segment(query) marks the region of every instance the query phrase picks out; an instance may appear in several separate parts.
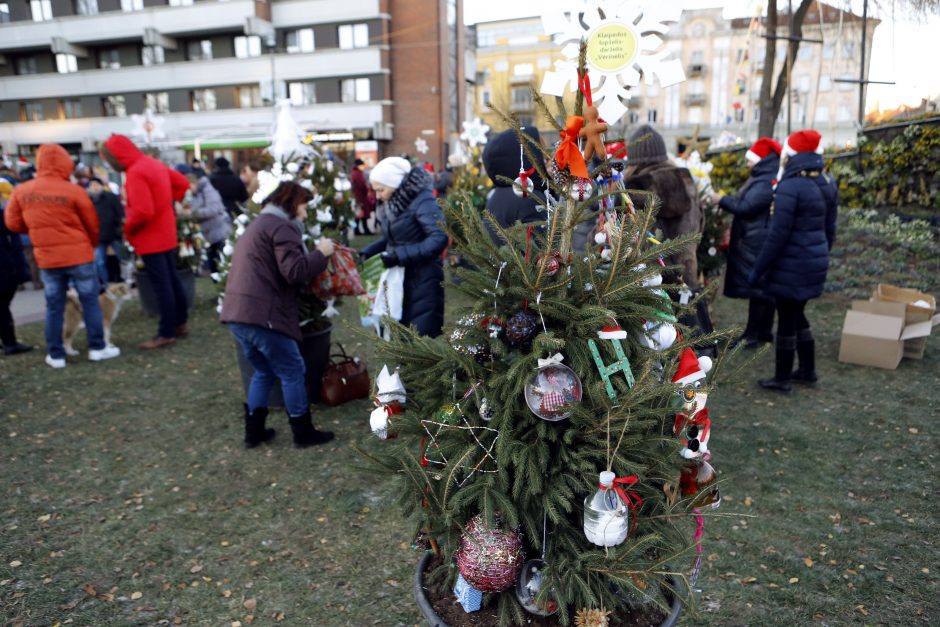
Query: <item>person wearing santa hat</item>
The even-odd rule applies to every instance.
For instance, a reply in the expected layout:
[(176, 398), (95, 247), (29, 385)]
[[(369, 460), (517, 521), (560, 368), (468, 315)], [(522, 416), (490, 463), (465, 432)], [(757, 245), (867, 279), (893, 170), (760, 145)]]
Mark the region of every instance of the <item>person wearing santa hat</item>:
[(388, 157), (377, 164), (370, 174), (369, 183), (375, 192), (377, 203), (377, 216), (383, 236), (362, 250), (360, 254), (365, 258), (380, 254), (386, 268), (399, 266), (405, 268), (404, 279), (401, 323), (406, 326), (413, 325), (421, 336), (436, 337), (441, 334), (444, 312), (443, 268), (441, 256), (448, 243), (448, 237), (441, 227), (445, 218), (433, 194), (433, 180), (430, 173), (421, 166), (413, 167), (409, 161), (401, 157)]
[(777, 174), (782, 146), (773, 138), (763, 137), (755, 142), (746, 153), (745, 157), (750, 176), (736, 195), (723, 195), (712, 192), (712, 201), (733, 216), (731, 228), (724, 288), (724, 294), (730, 298), (749, 298), (748, 318), (744, 332), (737, 342), (743, 342), (745, 348), (756, 348), (760, 343), (773, 341), (774, 300), (765, 295), (761, 289), (748, 283), (748, 278), (765, 240), (767, 231), (767, 219), (773, 199), (773, 182)]
[[(778, 317), (775, 373), (774, 378), (759, 380), (762, 388), (789, 393), (793, 380), (803, 383), (815, 383), (817, 379), (815, 368), (815, 345), (809, 322), (804, 312), (807, 301), (822, 295), (829, 263), (829, 252), (835, 240), (838, 193), (835, 181), (824, 172), (820, 133), (813, 130), (800, 130), (790, 135), (783, 149), (767, 237), (749, 278), (749, 284), (763, 288), (765, 293), (775, 298)], [(794, 358), (799, 354), (799, 368), (793, 372)]]

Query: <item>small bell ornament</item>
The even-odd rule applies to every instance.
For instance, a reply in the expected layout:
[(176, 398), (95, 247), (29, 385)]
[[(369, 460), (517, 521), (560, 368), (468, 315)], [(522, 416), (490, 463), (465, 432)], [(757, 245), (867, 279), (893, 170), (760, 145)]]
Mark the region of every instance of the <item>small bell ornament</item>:
[(629, 532), (629, 513), (627, 507), (621, 500), (614, 488), (615, 473), (610, 471), (600, 472), (597, 492), (587, 497), (584, 504), (584, 532), (588, 540), (597, 546), (606, 547), (616, 546), (624, 542)]

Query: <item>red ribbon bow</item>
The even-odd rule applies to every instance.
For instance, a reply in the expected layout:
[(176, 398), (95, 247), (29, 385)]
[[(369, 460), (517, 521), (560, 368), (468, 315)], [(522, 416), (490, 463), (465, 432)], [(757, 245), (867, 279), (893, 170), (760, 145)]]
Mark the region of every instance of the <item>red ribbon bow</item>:
[(523, 198), (528, 196), (528, 182), (529, 178), (533, 175), (535, 171), (535, 166), (527, 170), (520, 168), (519, 174), (519, 178), (521, 183), (522, 194)]
[(555, 153), (555, 160), (559, 170), (563, 170), (567, 167), (571, 175), (582, 178), (590, 178), (587, 169), (585, 160), (577, 144), (577, 139), (584, 122), (583, 116), (568, 116), (566, 123), (566, 129), (560, 133), (562, 140)]
[(611, 486), (606, 486), (602, 484), (598, 484), (599, 489), (614, 489), (620, 497), (622, 502), (630, 508), (632, 514), (631, 533), (636, 528), (638, 510), (643, 504), (642, 498), (634, 491), (624, 490), (621, 485), (627, 486), (636, 484), (639, 480), (636, 474), (621, 478), (615, 478)]

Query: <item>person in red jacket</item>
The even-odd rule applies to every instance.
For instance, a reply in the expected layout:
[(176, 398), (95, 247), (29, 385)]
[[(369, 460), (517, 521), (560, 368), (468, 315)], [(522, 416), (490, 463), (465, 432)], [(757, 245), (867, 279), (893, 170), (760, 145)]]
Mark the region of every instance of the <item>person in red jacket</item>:
[(66, 364), (63, 340), (63, 323), (67, 292), (70, 281), (77, 291), (82, 305), (88, 340), (90, 361), (100, 361), (118, 356), (121, 352), (117, 347), (105, 345), (102, 315), (99, 303), (100, 286), (93, 253), (99, 239), (99, 225), (96, 211), (85, 190), (69, 181), (74, 165), (65, 149), (56, 144), (44, 144), (37, 150), (37, 177), (15, 188), (4, 213), (4, 221), (10, 231), (29, 234), (42, 275), (46, 304), (45, 336), (47, 347), (46, 363), (53, 368), (64, 368)]
[(176, 252), (178, 245), (174, 201), (181, 201), (191, 184), (186, 177), (153, 158), (145, 156), (126, 135), (113, 134), (101, 147), (101, 156), (116, 170), (126, 172), (126, 215), (124, 227), (126, 238), (143, 261), (144, 267), (154, 287), (160, 309), (158, 332), (155, 337), (138, 345), (145, 350), (174, 345), (176, 338), (188, 335), (187, 326), (188, 314), (184, 291), (176, 271)]

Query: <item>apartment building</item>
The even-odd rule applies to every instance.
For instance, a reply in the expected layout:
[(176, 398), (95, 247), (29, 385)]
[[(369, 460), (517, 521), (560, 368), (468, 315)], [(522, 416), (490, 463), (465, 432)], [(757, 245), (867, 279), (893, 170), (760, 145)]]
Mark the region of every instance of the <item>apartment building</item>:
[[(716, 137), (726, 130), (745, 141), (754, 140), (758, 129), (760, 90), (765, 49), (764, 26), (760, 19), (725, 19), (720, 8), (683, 11), (680, 20), (666, 33), (665, 48), (682, 61), (687, 80), (667, 88), (641, 83), (633, 92), (627, 104), (630, 110), (611, 132), (623, 135), (641, 123), (652, 123), (666, 136), (670, 150), (676, 150), (678, 140), (696, 135), (700, 138)], [(858, 99), (858, 85), (838, 82), (838, 78), (858, 79), (861, 62), (861, 17), (826, 4), (814, 3), (804, 20), (803, 37), (823, 40), (823, 44), (803, 43), (791, 71), (790, 101), (781, 110), (775, 134), (785, 135), (788, 105), (793, 131), (807, 126), (820, 130), (827, 144), (841, 145), (855, 142)], [(538, 17), (477, 24), (479, 94), (478, 110), (483, 115), (487, 97), (501, 108), (522, 115), (536, 115), (529, 96), (523, 95), (530, 73), (539, 85), (542, 73), (561, 57), (558, 49), (543, 32)], [(785, 58), (786, 41), (778, 41), (774, 77), (780, 71)], [(871, 56), (871, 39), (879, 20), (869, 19), (866, 66)], [(493, 128), (505, 128), (498, 118), (490, 117)], [(780, 27), (777, 34), (787, 36), (787, 28)]]
[(164, 119), (163, 138), (155, 143), (162, 151), (193, 151), (198, 144), (204, 152), (259, 149), (269, 143), (276, 100), (290, 99), (297, 123), (336, 151), (351, 153), (357, 141), (377, 141), (382, 155), (414, 151), (414, 137), (423, 136), (429, 144), (428, 159), (441, 164), (456, 126), (448, 112), (461, 95), (462, 78), (448, 61), (463, 43), (457, 23), (461, 0), (117, 0), (0, 0), (0, 143), (5, 153), (30, 155), (41, 142), (58, 142), (75, 154), (94, 152), (96, 144), (113, 132), (129, 133), (134, 129), (130, 116), (148, 109)]

